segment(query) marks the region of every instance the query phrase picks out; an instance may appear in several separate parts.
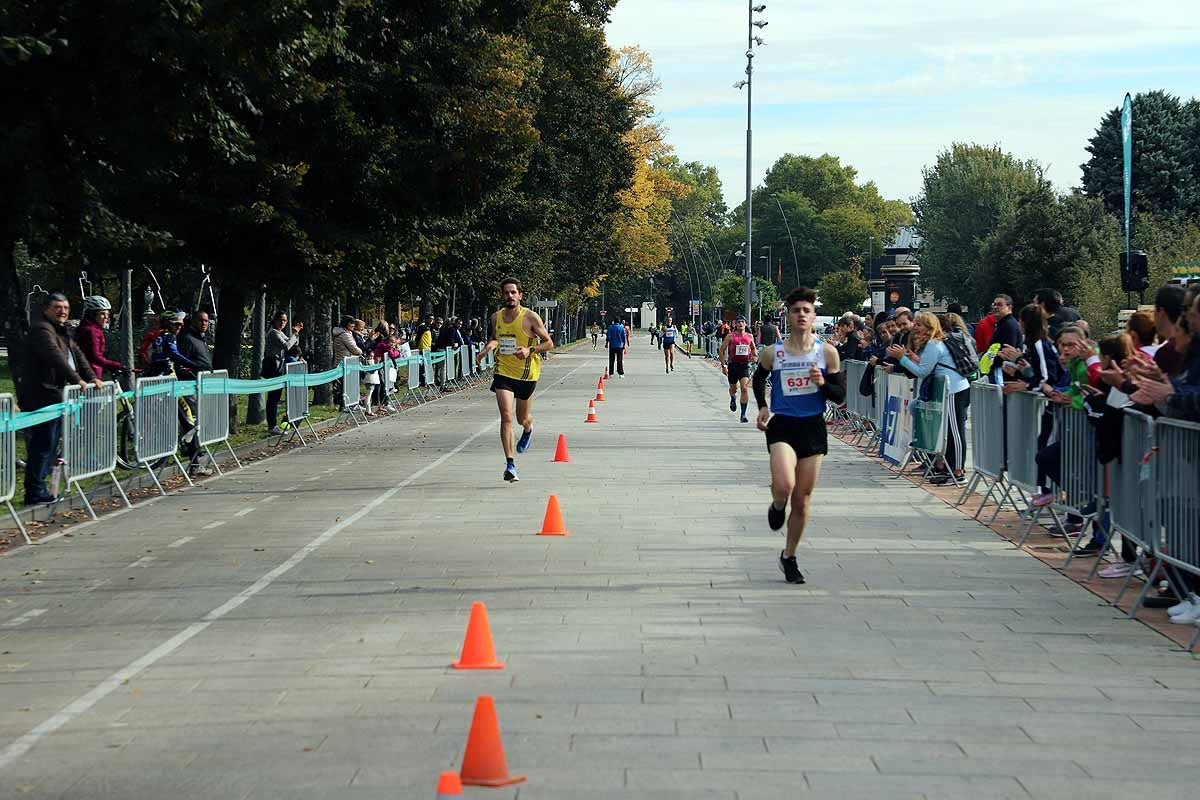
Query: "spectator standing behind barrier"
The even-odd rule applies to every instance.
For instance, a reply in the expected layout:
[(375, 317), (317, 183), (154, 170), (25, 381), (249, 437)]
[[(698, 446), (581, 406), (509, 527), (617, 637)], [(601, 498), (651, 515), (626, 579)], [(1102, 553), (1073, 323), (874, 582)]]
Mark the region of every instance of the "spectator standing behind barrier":
[(1172, 418), (1200, 422), (1200, 336), (1196, 336), (1200, 328), (1200, 292), (1190, 290), (1186, 299), (1188, 310), (1186, 316), (1180, 320), (1182, 326), (1190, 335), (1190, 343), (1186, 352), (1183, 367), (1176, 377), (1167, 376), (1154, 364), (1146, 363), (1144, 359), (1130, 359), (1129, 371), (1138, 389), (1130, 396), (1134, 403), (1144, 406), (1152, 406), (1156, 412)]
[[(340, 368), (345, 357), (351, 356), (362, 357), (363, 353), (355, 339), (354, 333), (355, 319), (350, 316), (342, 316), (339, 325), (332, 329), (333, 367)], [(337, 397), (339, 408), (343, 406), (343, 397), (342, 380), (335, 381), (333, 387)]]
[(608, 370), (611, 375), (618, 375), (624, 378), (623, 356), (626, 340), (626, 329), (621, 322), (614, 322), (607, 328), (607, 341), (609, 353), (609, 365)]
[[(71, 338), (67, 328), (70, 308), (68, 299), (60, 293), (52, 293), (48, 297), (40, 316), (32, 322), (27, 342), (24, 380), (19, 384), (18, 401), (22, 411), (32, 411), (62, 402), (62, 387), (76, 384), (83, 390), (90, 382), (98, 389), (104, 384), (92, 369), (83, 352)], [(57, 416), (52, 420), (26, 429), (25, 505), (33, 505), (53, 502), (57, 499), (46, 488), (45, 481), (54, 458), (61, 431), (61, 418)]]
[(1061, 329), (1082, 319), (1081, 314), (1075, 309), (1063, 304), (1063, 297), (1057, 290), (1045, 288), (1037, 290), (1034, 297), (1033, 303), (1039, 307), (1047, 317), (1047, 321), (1050, 339), (1056, 340)]
[[(956, 315), (963, 320), (963, 328), (967, 336), (974, 340), (975, 334), (975, 326), (965, 321), (964, 313), (961, 304), (957, 302), (952, 302), (947, 305), (947, 313)], [(976, 353), (978, 349), (976, 345)]]
[(125, 372), (125, 366), (119, 362), (106, 357), (106, 333), (111, 312), (111, 305), (105, 297), (97, 295), (84, 299), (82, 319), (75, 333), (75, 341), (93, 369), (97, 378), (103, 379), (104, 369), (116, 375)]
[(941, 484), (949, 482), (951, 469), (956, 479), (963, 479), (966, 450), (966, 424), (970, 395), (970, 384), (966, 377), (959, 373), (954, 360), (944, 341), (945, 334), (937, 317), (932, 313), (925, 311), (917, 314), (907, 348), (898, 344), (889, 345), (888, 354), (898, 360), (899, 364), (923, 382), (940, 375), (947, 381), (950, 400), (945, 409), (947, 433), (942, 469), (933, 474), (931, 482)]
[(982, 354), (988, 350), (996, 326), (997, 320), (996, 316), (989, 311), (980, 318), (979, 322), (974, 325), (973, 334), (977, 353)]
[[(177, 377), (181, 380), (196, 381), (198, 372), (207, 372), (213, 369), (212, 357), (206, 338), (210, 322), (208, 313), (202, 310), (196, 310), (191, 315), (177, 337), (178, 352), (191, 363), (192, 367), (178, 366)], [(180, 417), (182, 452), (189, 462), (189, 473), (195, 476), (209, 476), (213, 474), (212, 467), (199, 462), (206, 454), (196, 443), (194, 432), (196, 425), (197, 398), (193, 396), (180, 398), (182, 405)]]
[[(264, 343), (264, 353), (260, 374), (262, 378), (274, 378), (286, 373), (287, 352), (299, 342), (299, 335), (303, 329), (303, 323), (297, 322), (288, 330), (288, 315), (281, 310), (274, 315)], [(284, 434), (278, 425), (278, 405), (284, 390), (280, 388), (267, 392), (266, 411), (268, 435), (274, 436)]]
[[(1021, 332), (1020, 327), (1013, 315), (1012, 298), (1004, 293), (995, 297), (992, 304), (992, 315), (995, 319), (995, 326), (989, 341), (981, 353), (992, 352), (993, 363), (989, 373), (989, 378), (992, 382), (1000, 384), (1004, 383), (1001, 361), (994, 356), (998, 354), (998, 349), (1007, 346), (1020, 350), (1021, 346)], [(992, 348), (998, 345), (997, 352), (993, 352)]]

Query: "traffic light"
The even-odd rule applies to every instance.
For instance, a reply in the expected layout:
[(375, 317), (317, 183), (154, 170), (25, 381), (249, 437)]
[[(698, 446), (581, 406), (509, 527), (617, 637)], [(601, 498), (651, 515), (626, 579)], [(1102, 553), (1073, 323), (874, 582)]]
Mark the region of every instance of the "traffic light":
[(1121, 283), (1122, 291), (1129, 292), (1138, 292), (1143, 291), (1149, 287), (1148, 260), (1146, 252), (1141, 250), (1135, 250), (1127, 253), (1123, 250), (1120, 254)]

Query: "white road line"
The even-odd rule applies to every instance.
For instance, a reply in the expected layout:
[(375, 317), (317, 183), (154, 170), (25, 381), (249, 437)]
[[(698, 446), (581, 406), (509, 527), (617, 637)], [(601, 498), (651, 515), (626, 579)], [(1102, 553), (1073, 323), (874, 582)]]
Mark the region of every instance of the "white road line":
[(186, 544), (195, 538), (191, 536), (186, 536), (178, 539), (168, 545), (168, 548), (172, 549), (180, 547)]
[(284, 490), (286, 492), (290, 492), (300, 489), (299, 485), (295, 485), (290, 487), (289, 487)]
[(305, 482), (312, 482), (316, 481), (321, 480), (323, 476), (313, 476), (308, 478), (307, 479), (306, 477)]
[(224, 520), (218, 520), (203, 526), (202, 530), (210, 530), (224, 525), (228, 522)]
[(260, 504), (266, 504), (271, 502), (277, 499), (280, 495), (271, 495), (264, 498), (260, 501)]
[(33, 609), (16, 617), (0, 626), (0, 628), (10, 629), (18, 627), (23, 624), (44, 614), (49, 609)]
[(88, 594), (103, 586), (112, 583), (111, 579), (95, 580), (91, 586), (81, 592), (83, 594)]
[(126, 570), (138, 566), (146, 567), (152, 562), (156, 560), (156, 556), (144, 556), (126, 566)]
[(242, 517), (252, 513), (255, 509), (251, 507), (249, 508), (245, 508), (235, 513), (234, 517)]
[[(454, 448), (418, 470), (364, 506), (358, 511), (328, 528), (282, 563), (264, 575), (253, 584), (141, 657), (119, 670), (0, 751), (0, 770), (6, 769), (32, 749), (43, 739), (86, 712), (138, 674), (169, 655), (223, 617), (261, 592), (346, 528), (358, 521), (403, 490), (462, 451), (474, 441), (487, 433), (495, 431), (497, 423), (493, 421), (468, 437)], [(586, 364), (569, 372), (556, 382), (555, 386), (560, 385)]]

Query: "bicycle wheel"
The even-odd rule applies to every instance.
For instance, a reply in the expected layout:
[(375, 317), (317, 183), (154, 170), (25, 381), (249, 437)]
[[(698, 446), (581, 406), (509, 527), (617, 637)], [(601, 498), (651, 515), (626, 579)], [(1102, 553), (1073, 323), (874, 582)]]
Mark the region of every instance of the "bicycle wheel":
[[(125, 401), (118, 413), (117, 426), (117, 463), (119, 467), (129, 470), (135, 470), (144, 466), (138, 463), (136, 449), (136, 432), (134, 412), (132, 404)], [(149, 462), (148, 466), (156, 470), (167, 464), (169, 457), (163, 457)]]

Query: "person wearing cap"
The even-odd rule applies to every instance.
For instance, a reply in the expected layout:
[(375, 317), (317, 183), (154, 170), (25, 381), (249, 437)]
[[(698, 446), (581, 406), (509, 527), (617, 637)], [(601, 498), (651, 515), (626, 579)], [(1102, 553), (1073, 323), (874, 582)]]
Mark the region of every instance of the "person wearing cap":
[(741, 423), (748, 423), (747, 410), (749, 399), (750, 373), (750, 364), (757, 359), (757, 349), (754, 342), (754, 338), (746, 329), (746, 318), (740, 315), (735, 321), (735, 330), (725, 337), (720, 346), (718, 354), (722, 367), (722, 372), (727, 375), (729, 387), (729, 408), (731, 412), (737, 410), (735, 395), (740, 388), (741, 419)]
[(177, 337), (182, 330), (186, 316), (183, 311), (169, 311), (162, 314), (163, 326), (151, 343), (147, 355), (148, 365), (143, 372), (144, 377), (174, 375), (176, 366), (193, 371), (198, 371), (198, 366), (179, 351)]

